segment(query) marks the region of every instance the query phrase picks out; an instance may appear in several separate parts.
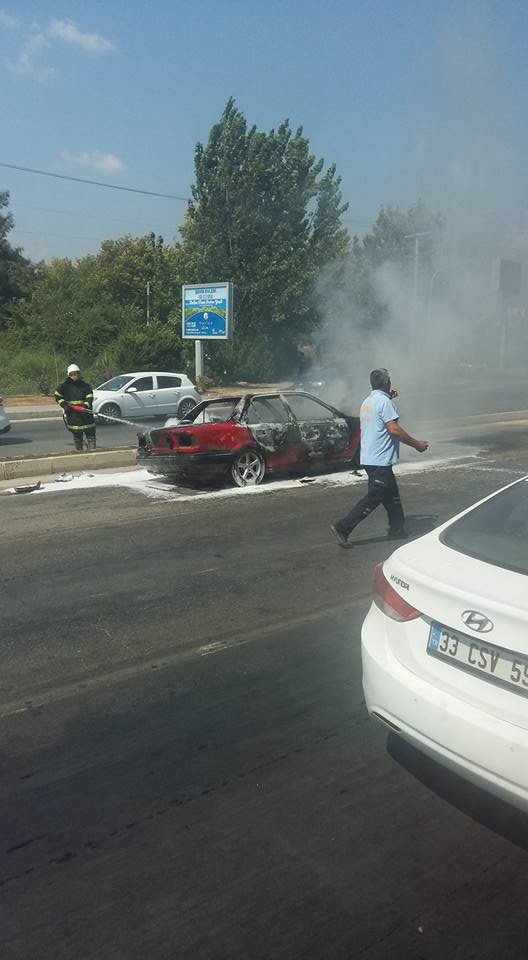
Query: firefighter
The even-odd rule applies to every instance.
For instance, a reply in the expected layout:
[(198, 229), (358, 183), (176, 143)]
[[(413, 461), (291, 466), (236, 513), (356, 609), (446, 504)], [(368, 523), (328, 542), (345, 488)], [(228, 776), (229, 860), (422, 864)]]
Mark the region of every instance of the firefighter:
[(76, 451), (83, 451), (83, 434), (86, 436), (88, 451), (96, 450), (96, 432), (94, 416), (92, 411), (93, 395), (92, 387), (81, 378), (80, 368), (75, 364), (70, 364), (67, 369), (67, 379), (57, 387), (54, 394), (56, 402), (61, 406), (66, 427), (73, 435)]

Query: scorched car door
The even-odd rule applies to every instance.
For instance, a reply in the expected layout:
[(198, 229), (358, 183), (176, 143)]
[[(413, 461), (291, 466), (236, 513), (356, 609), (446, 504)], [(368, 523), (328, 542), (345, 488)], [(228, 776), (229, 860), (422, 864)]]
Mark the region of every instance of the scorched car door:
[(341, 460), (348, 449), (350, 441), (350, 431), (346, 420), (324, 404), (312, 397), (300, 393), (287, 395), (287, 402), (298, 423), (301, 438), (305, 451), (306, 458), (308, 462)]
[(304, 448), (302, 443), (298, 426), (279, 397), (275, 396), (268, 397), (256, 397), (251, 400), (244, 418), (248, 428), (256, 440), (264, 449), (269, 469), (273, 470), (288, 469), (304, 461)]

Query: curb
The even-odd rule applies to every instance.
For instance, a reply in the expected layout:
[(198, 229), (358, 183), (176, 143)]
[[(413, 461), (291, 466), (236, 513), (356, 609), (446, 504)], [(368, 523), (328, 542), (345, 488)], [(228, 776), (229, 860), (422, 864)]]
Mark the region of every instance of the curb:
[(55, 475), (65, 472), (102, 469), (108, 467), (117, 467), (134, 466), (136, 462), (136, 447), (122, 450), (98, 451), (91, 453), (85, 453), (39, 457), (31, 459), (0, 461), (0, 480), (14, 480), (20, 478)]
[(3, 407), (12, 423), (16, 423), (17, 421), (29, 419), (33, 420), (46, 419), (57, 419), (62, 420), (62, 413), (56, 410), (52, 407), (41, 409), (17, 407), (13, 408)]

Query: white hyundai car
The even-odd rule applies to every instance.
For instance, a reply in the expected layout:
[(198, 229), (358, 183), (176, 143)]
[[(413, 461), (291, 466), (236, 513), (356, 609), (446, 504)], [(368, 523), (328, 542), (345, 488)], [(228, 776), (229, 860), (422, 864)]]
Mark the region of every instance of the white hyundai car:
[(6, 434), (11, 428), (11, 424), (9, 418), (6, 413), (3, 403), (3, 400), (0, 396), (0, 436)]
[(168, 372), (153, 372), (149, 371), (124, 374), (115, 377), (99, 386), (94, 391), (93, 408), (97, 421), (111, 423), (121, 418), (130, 419), (171, 416), (181, 419), (203, 399), (189, 378), (184, 374)]
[(528, 476), (490, 496), (427, 535), (398, 549), (374, 571), (373, 602), (362, 628), (363, 687), (368, 711), (413, 745), (453, 771), (521, 809), (528, 810)]

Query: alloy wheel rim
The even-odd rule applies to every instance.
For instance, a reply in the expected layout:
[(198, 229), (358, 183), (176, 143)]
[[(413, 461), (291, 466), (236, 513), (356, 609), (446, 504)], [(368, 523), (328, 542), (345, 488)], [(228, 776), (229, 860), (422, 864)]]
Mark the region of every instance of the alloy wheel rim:
[(247, 483), (258, 479), (261, 473), (262, 467), (261, 462), (259, 457), (253, 454), (244, 454), (238, 459), (237, 466), (237, 471), (242, 480)]

